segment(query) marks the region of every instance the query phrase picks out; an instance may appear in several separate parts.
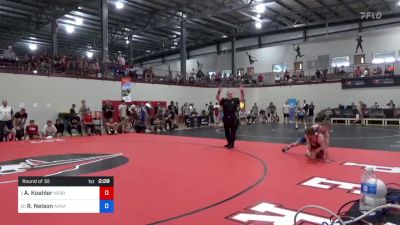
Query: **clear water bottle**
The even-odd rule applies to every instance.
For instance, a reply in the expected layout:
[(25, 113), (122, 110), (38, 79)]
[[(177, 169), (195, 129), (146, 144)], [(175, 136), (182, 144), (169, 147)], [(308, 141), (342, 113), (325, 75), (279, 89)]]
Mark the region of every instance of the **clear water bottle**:
[(361, 192), (359, 206), (359, 210), (363, 213), (364, 213), (376, 207), (376, 201), (375, 201), (377, 193), (377, 182), (378, 180), (376, 175), (373, 170), (373, 167), (366, 167), (364, 172), (361, 177)]

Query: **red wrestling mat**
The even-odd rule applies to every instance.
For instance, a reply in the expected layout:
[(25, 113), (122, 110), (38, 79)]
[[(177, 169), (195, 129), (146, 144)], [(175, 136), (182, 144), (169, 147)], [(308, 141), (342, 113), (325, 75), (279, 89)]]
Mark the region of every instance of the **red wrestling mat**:
[[(387, 183), (400, 181), (400, 153), (379, 151), (331, 148), (332, 159), (336, 162), (328, 164), (308, 161), (304, 156), (304, 146), (284, 154), (280, 150), (284, 145), (255, 142), (237, 142), (236, 151), (229, 151), (222, 147), (226, 143), (222, 140), (134, 134), (127, 135), (67, 138), (59, 141), (36, 143), (5, 143), (0, 145), (0, 165), (2, 166), (0, 180), (0, 192), (2, 197), (0, 206), (2, 225), (38, 224), (45, 225), (102, 225), (117, 224), (124, 225), (157, 224), (219, 225), (244, 223), (251, 224), (273, 224), (288, 225), (284, 219), (287, 215), (307, 204), (317, 204), (335, 211), (345, 202), (358, 198), (356, 187), (352, 183), (358, 184), (362, 171), (362, 164), (381, 166), (378, 177)], [(17, 184), (15, 180), (19, 176), (57, 174), (65, 175), (115, 176), (115, 212), (111, 214), (17, 214)], [(32, 169), (9, 170), (22, 162), (34, 163), (36, 167)], [(311, 211), (317, 217), (327, 217), (326, 213)], [(58, 164), (50, 167), (39, 167), (50, 163)], [(79, 169), (73, 170), (77, 165)]]

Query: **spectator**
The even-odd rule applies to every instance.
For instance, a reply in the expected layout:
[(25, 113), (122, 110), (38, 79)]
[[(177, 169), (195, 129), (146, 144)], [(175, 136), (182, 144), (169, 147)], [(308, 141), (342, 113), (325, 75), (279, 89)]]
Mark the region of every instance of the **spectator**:
[(245, 125), (246, 123), (246, 113), (244, 108), (240, 109), (239, 113), (239, 117), (240, 123), (241, 125)]
[(295, 124), (295, 129), (298, 129), (300, 123), (303, 123), (304, 125), (304, 129), (308, 129), (307, 128), (304, 116), (305, 116), (305, 113), (303, 108), (299, 105), (296, 110), (295, 113), (296, 114), (295, 117), (296, 117)]
[(15, 62), (16, 60), (16, 55), (12, 48), (12, 46), (8, 46), (8, 49), (4, 51), (4, 58), (6, 62)]
[(314, 111), (315, 107), (312, 101), (311, 101), (310, 105), (308, 107), (308, 121), (306, 122), (313, 123), (314, 123)]
[(37, 139), (41, 139), (39, 132), (39, 129), (37, 125), (36, 125), (34, 120), (30, 120), (29, 124), (30, 125), (26, 126), (26, 129), (25, 140), (27, 135), (30, 140)]
[(273, 121), (272, 118), (273, 116), (276, 112), (276, 106), (272, 103), (274, 102), (270, 102), (266, 110), (267, 116), (267, 123), (271, 123)]
[(289, 107), (287, 100), (283, 106), (282, 111), (282, 112), (284, 116), (284, 122), (283, 120), (284, 125), (286, 122), (288, 125), (289, 121), (289, 113), (290, 105)]
[(70, 109), (70, 118), (72, 118), (72, 117), (77, 115), (75, 108), (77, 106), (74, 104), (73, 103)]
[(317, 69), (315, 73), (316, 79), (319, 80), (321, 79), (321, 73), (319, 69)]
[(261, 74), (259, 74), (258, 77), (258, 81), (259, 85), (263, 85), (264, 83), (264, 76)]
[(309, 109), (309, 105), (307, 104), (306, 100), (303, 100), (303, 105), (302, 105), (304, 112), (305, 122), (309, 121), (308, 120)]
[(110, 100), (107, 100), (105, 105), (102, 108), (103, 114), (105, 121), (109, 121), (109, 119), (113, 118), (113, 114), (115, 110), (113, 105), (112, 104)]
[(288, 71), (289, 70), (285, 70), (284, 77), (284, 81), (287, 82), (290, 80), (290, 75)]
[(64, 133), (64, 125), (61, 120), (62, 119), (57, 119), (56, 122), (55, 126), (57, 130), (56, 137), (63, 137)]
[[(258, 117), (259, 111), (259, 107), (258, 109), (257, 103), (254, 103), (254, 104), (251, 110), (251, 114), (254, 115), (255, 119), (259, 118)], [(253, 121), (254, 123), (254, 120)]]
[(395, 103), (394, 105), (393, 100), (390, 100), (390, 101), (387, 105), (388, 108), (394, 109), (395, 107)]
[(0, 142), (3, 142), (3, 140), (6, 134), (5, 135), (4, 131), (6, 127), (10, 132), (13, 128), (13, 124), (12, 120), (13, 116), (13, 111), (11, 107), (9, 106), (7, 100), (2, 100), (2, 104), (0, 107)]
[(15, 130), (16, 139), (19, 140), (23, 140), (21, 139), (25, 136), (24, 131), (24, 129), (26, 122), (28, 116), (24, 108), (20, 108), (22, 109), (18, 112), (14, 114), (13, 119), (13, 123)]
[(95, 131), (95, 126), (94, 126), (92, 113), (89, 111), (88, 110), (84, 116), (83, 121), (83, 127), (86, 134), (86, 135), (91, 136)]
[(214, 114), (213, 105), (211, 101), (208, 106), (208, 111), (209, 119), (211, 124), (214, 124)]
[(79, 110), (80, 118), (83, 119), (85, 114), (89, 111), (90, 111), (90, 109), (86, 104), (86, 100), (82, 100), (81, 102), (81, 106)]
[(82, 127), (80, 123), (80, 119), (79, 117), (75, 115), (76, 116), (71, 117), (68, 125), (67, 130), (70, 136), (74, 136), (76, 133), (77, 131), (82, 137)]
[(380, 107), (378, 103), (376, 101), (372, 107), (371, 105), (371, 109), (379, 109)]
[(56, 137), (57, 131), (56, 127), (53, 125), (51, 120), (48, 120), (42, 131), (42, 134), (43, 138), (47, 139), (51, 139), (55, 137)]
[(378, 67), (374, 69), (374, 76), (382, 76), (382, 70), (378, 65)]
[(279, 74), (277, 74), (275, 78), (275, 84), (281, 84), (281, 78)]
[(138, 109), (138, 119), (135, 121), (134, 126), (134, 130), (138, 133), (143, 133), (145, 132), (147, 128), (146, 121), (148, 120), (148, 116), (147, 112), (144, 107), (140, 107), (140, 109)]
[(361, 77), (363, 73), (363, 72), (359, 66), (357, 66), (356, 70), (354, 72), (354, 77)]
[(118, 114), (120, 122), (124, 120), (125, 120), (125, 119), (127, 116), (127, 110), (128, 106), (126, 104), (124, 100), (122, 100), (120, 105), (118, 106), (118, 110), (119, 114)]

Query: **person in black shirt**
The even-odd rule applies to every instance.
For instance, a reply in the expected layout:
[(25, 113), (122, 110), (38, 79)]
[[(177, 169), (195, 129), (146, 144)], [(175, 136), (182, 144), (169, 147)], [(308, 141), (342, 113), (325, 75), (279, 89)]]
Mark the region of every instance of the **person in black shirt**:
[(113, 118), (113, 114), (115, 110), (113, 105), (112, 105), (111, 101), (108, 100), (104, 106), (102, 108), (103, 114), (105, 121), (109, 121), (109, 119)]
[(223, 109), (223, 120), (224, 124), (225, 134), (228, 144), (224, 146), (228, 148), (229, 149), (233, 149), (236, 136), (236, 132), (238, 127), (239, 122), (238, 119), (238, 111), (240, 107), (240, 101), (244, 102), (244, 90), (242, 84), (240, 87), (241, 97), (239, 101), (239, 98), (233, 98), (233, 91), (229, 90), (227, 93), (227, 97), (225, 98), (220, 98), (221, 90), (222, 92), (222, 87), (219, 87), (219, 89), (216, 98), (220, 103)]
[(81, 136), (83, 135), (82, 132), (82, 127), (80, 123), (80, 119), (79, 117), (75, 115), (76, 116), (71, 117), (70, 120), (69, 124), (67, 128), (68, 133), (69, 133), (71, 137), (72, 135), (72, 130), (76, 130)]
[(70, 118), (71, 118), (76, 115), (77, 115), (75, 109), (76, 105), (74, 104), (72, 104), (72, 106), (70, 110)]
[(314, 111), (315, 107), (312, 101), (311, 102), (311, 103), (308, 107), (308, 118), (307, 116), (308, 122), (313, 123), (314, 123)]
[(56, 136), (59, 137), (63, 137), (64, 133), (64, 125), (61, 120), (62, 119), (57, 119), (56, 122), (55, 126), (57, 130)]

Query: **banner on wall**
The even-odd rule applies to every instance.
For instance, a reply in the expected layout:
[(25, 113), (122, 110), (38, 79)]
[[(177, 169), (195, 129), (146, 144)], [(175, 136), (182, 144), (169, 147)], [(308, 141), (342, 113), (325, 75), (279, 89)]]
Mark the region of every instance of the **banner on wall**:
[(358, 78), (354, 78), (342, 79), (342, 89), (359, 88), (383, 87), (400, 86), (400, 77), (396, 77), (392, 76), (393, 77), (378, 77)]
[(295, 113), (297, 105), (297, 99), (295, 99), (291, 98), (293, 99), (288, 99), (289, 111), (289, 117), (290, 121), (294, 121), (295, 119)]
[(129, 77), (123, 77), (121, 80), (121, 99), (125, 101), (126, 102), (131, 102), (132, 100), (131, 95), (131, 91), (132, 87), (131, 78)]

